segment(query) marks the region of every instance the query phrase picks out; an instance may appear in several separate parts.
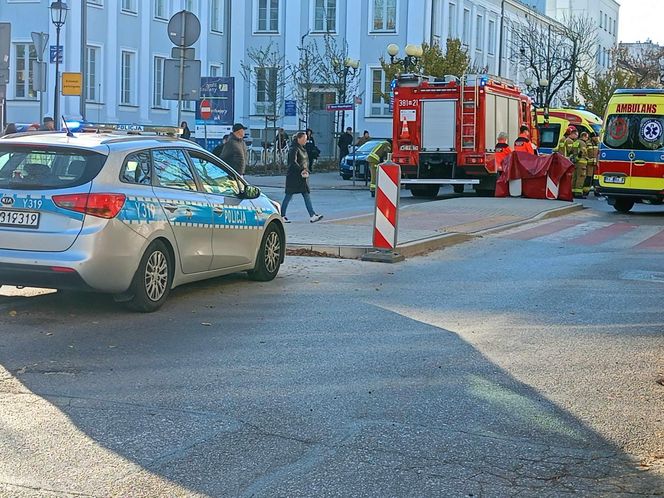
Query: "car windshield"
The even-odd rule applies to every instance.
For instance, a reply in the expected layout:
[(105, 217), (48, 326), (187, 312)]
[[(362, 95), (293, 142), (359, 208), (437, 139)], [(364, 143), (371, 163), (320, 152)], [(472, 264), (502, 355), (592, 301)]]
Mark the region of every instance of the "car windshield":
[(375, 147), (379, 145), (382, 141), (378, 140), (371, 140), (365, 143), (357, 149), (358, 152), (367, 153), (371, 152)]
[(608, 117), (606, 124), (604, 136), (604, 144), (611, 148), (619, 149), (654, 150), (661, 149), (664, 145), (664, 115), (640, 114), (616, 114)]
[(31, 145), (4, 145), (0, 146), (0, 188), (43, 189), (66, 188), (84, 184), (92, 180), (100, 171), (107, 157), (102, 154), (84, 150), (50, 147), (42, 147)]

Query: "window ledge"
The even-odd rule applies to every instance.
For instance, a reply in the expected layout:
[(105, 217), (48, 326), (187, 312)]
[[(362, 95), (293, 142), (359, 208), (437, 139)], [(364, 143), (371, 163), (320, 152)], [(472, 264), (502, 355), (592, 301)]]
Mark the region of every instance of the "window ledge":
[(125, 107), (138, 109), (141, 106), (134, 104), (121, 103), (120, 102), (119, 107)]
[(170, 111), (170, 108), (166, 107), (162, 107), (154, 106), (150, 109), (157, 111)]

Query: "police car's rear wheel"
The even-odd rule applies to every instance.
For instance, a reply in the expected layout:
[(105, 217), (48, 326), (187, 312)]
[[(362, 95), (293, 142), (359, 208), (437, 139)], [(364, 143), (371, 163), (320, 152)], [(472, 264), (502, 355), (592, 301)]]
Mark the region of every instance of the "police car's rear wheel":
[(283, 256), (283, 252), (285, 249), (285, 243), (284, 238), (281, 232), (273, 222), (268, 226), (264, 235), (258, 255), (255, 267), (252, 271), (248, 272), (250, 278), (259, 281), (269, 281), (275, 278), (279, 270)]
[(164, 243), (157, 240), (148, 247), (142, 259), (131, 286), (132, 299), (126, 303), (131, 309), (142, 312), (151, 312), (157, 310), (166, 300), (169, 294), (173, 276), (172, 264), (170, 260), (168, 251)]
[(621, 213), (628, 213), (632, 209), (634, 205), (634, 201), (630, 199), (617, 198), (613, 206), (615, 210)]

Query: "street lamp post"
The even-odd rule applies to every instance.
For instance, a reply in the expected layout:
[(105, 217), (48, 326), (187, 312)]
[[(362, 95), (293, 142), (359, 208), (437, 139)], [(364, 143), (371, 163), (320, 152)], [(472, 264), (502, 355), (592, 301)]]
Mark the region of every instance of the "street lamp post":
[[(347, 96), (347, 79), (350, 72), (354, 76), (360, 65), (360, 61), (358, 60), (347, 57), (343, 62), (343, 67), (341, 67), (341, 63), (336, 59), (333, 60), (333, 65), (341, 79), (341, 86), (340, 103), (345, 103)], [(344, 132), (345, 122), (345, 111), (342, 111), (341, 126), (341, 132)], [(352, 133), (356, 133), (354, 129)]]
[(398, 45), (392, 43), (387, 46), (387, 52), (390, 57), (390, 64), (403, 63), (405, 72), (408, 73), (412, 67), (413, 71), (416, 68), (418, 60), (422, 57), (423, 53), (422, 45), (407, 44), (404, 50), (407, 55), (402, 59), (398, 59), (397, 56), (400, 49)]
[(59, 106), (59, 81), (60, 31), (66, 20), (68, 9), (67, 4), (62, 1), (53, 1), (50, 6), (51, 18), (52, 22), (56, 29), (56, 46), (55, 69), (55, 82), (54, 105), (54, 116), (53, 116), (55, 128), (57, 131), (60, 127)]

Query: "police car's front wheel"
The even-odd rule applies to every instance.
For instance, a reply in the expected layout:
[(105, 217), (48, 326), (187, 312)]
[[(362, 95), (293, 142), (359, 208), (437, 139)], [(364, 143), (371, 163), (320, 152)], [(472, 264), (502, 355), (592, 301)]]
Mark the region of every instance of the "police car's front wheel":
[(168, 251), (164, 243), (156, 239), (148, 248), (142, 258), (132, 283), (130, 290), (133, 296), (127, 303), (128, 308), (142, 312), (152, 312), (161, 307), (169, 295), (173, 277), (173, 270)]
[(282, 232), (280, 231), (275, 223), (271, 223), (266, 230), (257, 257), (254, 269), (248, 272), (249, 277), (253, 280), (260, 281), (269, 281), (275, 278), (279, 270), (284, 255), (285, 247), (285, 239)]

